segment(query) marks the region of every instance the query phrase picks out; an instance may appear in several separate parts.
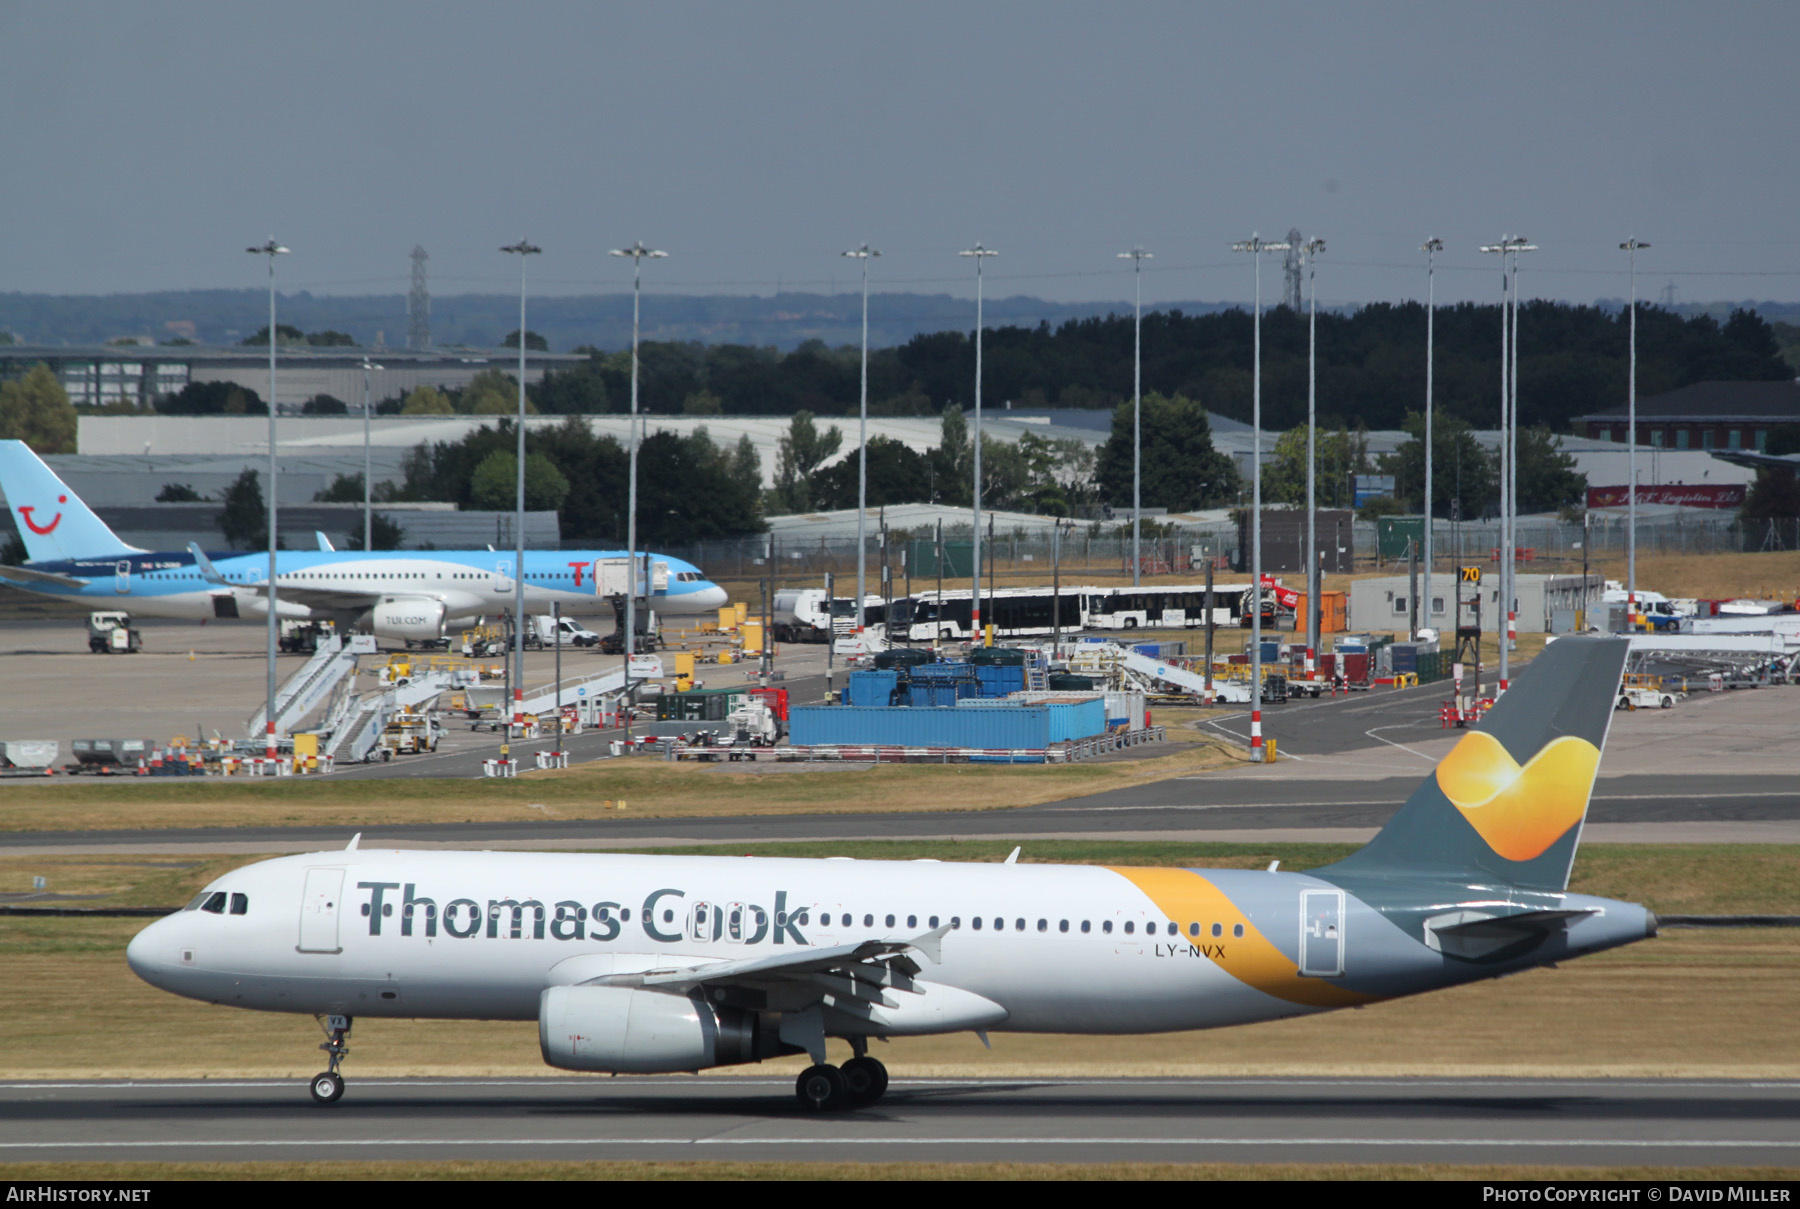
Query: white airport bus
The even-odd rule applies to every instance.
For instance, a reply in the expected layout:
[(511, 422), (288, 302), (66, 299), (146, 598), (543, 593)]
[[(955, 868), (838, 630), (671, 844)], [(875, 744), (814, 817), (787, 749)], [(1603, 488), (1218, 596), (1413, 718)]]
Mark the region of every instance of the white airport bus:
[[(1154, 585), (1096, 588), (1085, 589), (1085, 620), (1088, 628), (1106, 630), (1145, 628), (1197, 628), (1206, 625), (1206, 588), (1204, 584)], [(1213, 590), (1214, 625), (1237, 625), (1248, 583), (1227, 584), (1214, 583)]]
[[(1053, 635), (1059, 611), (1062, 631), (1070, 634), (1088, 626), (1085, 603), (1095, 589), (1071, 586), (1062, 589), (1059, 597), (1048, 587), (982, 590), (983, 625), (993, 624), (997, 636), (1010, 637)], [(892, 630), (914, 640), (952, 639), (959, 640), (973, 637), (971, 591), (921, 592), (896, 603)]]

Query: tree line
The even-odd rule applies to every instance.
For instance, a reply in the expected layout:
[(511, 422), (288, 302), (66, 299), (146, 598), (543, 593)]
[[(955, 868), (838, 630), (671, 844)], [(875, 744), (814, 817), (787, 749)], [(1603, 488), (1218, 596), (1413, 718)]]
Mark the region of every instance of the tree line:
[[(847, 415), (859, 406), (860, 350), (810, 341), (787, 353), (769, 347), (651, 341), (640, 346), (639, 409), (658, 414)], [(1396, 429), (1425, 402), (1426, 308), (1409, 303), (1369, 305), (1349, 314), (1323, 313), (1317, 319), (1318, 417), (1325, 427)], [(994, 327), (984, 334), (984, 396), (991, 406), (1110, 408), (1132, 395), (1133, 323), (1127, 315), (1031, 327)], [(1567, 433), (1575, 417), (1613, 407), (1626, 399), (1629, 317), (1604, 308), (1539, 301), (1521, 308), (1519, 340), (1521, 423)], [(1795, 376), (1770, 324), (1751, 310), (1735, 310), (1726, 321), (1639, 306), (1638, 393), (1647, 397), (1703, 380), (1779, 380)], [(1143, 316), (1144, 390), (1196, 400), (1213, 412), (1247, 423), (1251, 419), (1253, 318), (1241, 309), (1201, 315), (1170, 311)], [(974, 333), (936, 332), (869, 354), (869, 393), (872, 415), (925, 415), (973, 405)], [(1435, 320), (1435, 404), (1476, 428), (1498, 426), (1500, 308), (1467, 303), (1438, 308)], [(1263, 417), (1265, 428), (1284, 429), (1303, 422), (1307, 411), (1307, 316), (1276, 306), (1263, 316)], [(528, 393), (540, 412), (602, 414), (629, 410), (631, 354), (587, 348), (587, 362), (549, 374)]]

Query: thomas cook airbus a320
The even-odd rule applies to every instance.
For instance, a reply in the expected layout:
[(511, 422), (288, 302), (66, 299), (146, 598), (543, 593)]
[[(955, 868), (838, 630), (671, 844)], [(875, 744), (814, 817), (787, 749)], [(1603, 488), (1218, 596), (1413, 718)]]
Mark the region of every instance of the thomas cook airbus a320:
[[(686, 1072), (804, 1052), (814, 1061), (796, 1083), (800, 1103), (814, 1111), (868, 1105), (882, 1097), (888, 1074), (868, 1052), (870, 1039), (950, 1032), (1148, 1033), (1236, 1025), (1374, 1003), (1562, 961), (1654, 936), (1657, 920), (1645, 907), (1566, 890), (1626, 654), (1625, 640), (1581, 637), (1557, 640), (1439, 765), (1367, 847), (1312, 872), (800, 859), (347, 849), (284, 857), (232, 871), (129, 943), (129, 966), (153, 986), (213, 1004), (321, 1017), (330, 1065), (310, 1085), (321, 1104), (342, 1096), (341, 1060), (354, 1016), (536, 1020), (544, 1061), (559, 1068), (603, 1072)], [(828, 1063), (828, 1040), (847, 1042), (852, 1058)]]

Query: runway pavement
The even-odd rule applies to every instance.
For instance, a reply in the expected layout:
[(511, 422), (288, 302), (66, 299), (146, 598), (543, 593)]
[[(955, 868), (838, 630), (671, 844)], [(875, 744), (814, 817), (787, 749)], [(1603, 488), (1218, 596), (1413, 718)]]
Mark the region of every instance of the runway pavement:
[(312, 1106), (302, 1081), (204, 1081), (0, 1084), (0, 1161), (559, 1160), (599, 1159), (1100, 1162), (1114, 1161), (1742, 1166), (1800, 1166), (1800, 1083), (1783, 1081), (1406, 1079), (896, 1079), (879, 1105), (855, 1112), (813, 1115), (797, 1108), (789, 1078), (765, 1076), (456, 1080), (356, 1079), (352, 1069), (345, 1098), (329, 1110)]

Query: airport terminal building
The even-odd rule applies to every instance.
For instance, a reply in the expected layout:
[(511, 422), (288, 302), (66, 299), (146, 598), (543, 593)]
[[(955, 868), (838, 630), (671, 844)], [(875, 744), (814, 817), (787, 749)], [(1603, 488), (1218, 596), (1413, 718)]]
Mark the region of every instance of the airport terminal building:
[[(103, 406), (129, 402), (149, 412), (157, 398), (178, 393), (191, 382), (229, 382), (267, 396), (269, 381), (267, 345), (154, 345), (42, 346), (0, 345), (0, 380), (18, 376), (40, 362), (50, 366), (75, 406)], [(492, 369), (518, 374), (517, 349), (447, 349), (415, 350), (286, 344), (278, 346), (278, 406), (282, 412), (298, 412), (305, 401), (324, 393), (357, 408), (364, 397), (364, 362), (377, 366), (369, 371), (369, 398), (373, 402), (400, 397), (419, 386), (462, 389), (481, 371)], [(528, 383), (540, 381), (545, 371), (586, 362), (585, 355), (526, 351), (525, 376)]]

